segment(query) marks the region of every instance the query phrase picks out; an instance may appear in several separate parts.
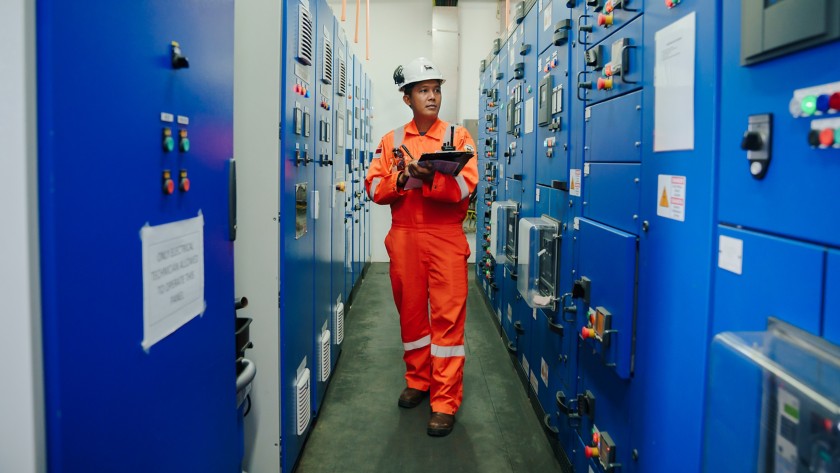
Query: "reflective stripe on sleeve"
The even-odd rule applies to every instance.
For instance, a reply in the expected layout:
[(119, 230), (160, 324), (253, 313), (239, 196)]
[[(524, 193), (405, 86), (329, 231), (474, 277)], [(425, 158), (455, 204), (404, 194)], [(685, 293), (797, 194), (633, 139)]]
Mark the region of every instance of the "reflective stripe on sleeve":
[(375, 195), (376, 188), (381, 180), (382, 178), (377, 177), (372, 180), (370, 187), (369, 198), (373, 200)]
[(453, 346), (441, 346), (433, 344), (431, 346), (431, 355), (435, 357), (441, 358), (456, 357), (465, 357), (465, 350), (463, 345)]
[(461, 200), (465, 199), (469, 194), (469, 189), (464, 177), (462, 177), (464, 176), (459, 174), (455, 179), (458, 184), (461, 191)]
[(431, 341), (431, 335), (427, 335), (415, 341), (406, 343), (403, 344), (405, 351), (415, 350), (430, 345)]

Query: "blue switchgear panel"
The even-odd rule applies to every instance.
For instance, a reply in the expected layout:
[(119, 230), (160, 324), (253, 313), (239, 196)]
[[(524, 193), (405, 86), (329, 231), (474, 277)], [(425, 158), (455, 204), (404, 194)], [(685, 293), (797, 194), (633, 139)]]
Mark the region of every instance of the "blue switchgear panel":
[(606, 366), (614, 370), (619, 377), (626, 379), (630, 377), (633, 370), (633, 359), (635, 322), (637, 257), (637, 237), (587, 219), (579, 219), (580, 258), (577, 272), (580, 278), (585, 280), (588, 287), (583, 300), (586, 317), (581, 322), (582, 327), (580, 332), (587, 357), (596, 356)]
[(317, 0), (317, 23), (315, 48), (314, 81), (315, 110), (313, 126), (315, 162), (313, 163), (315, 172), (313, 206), (315, 242), (313, 342), (312, 363), (315, 373), (312, 394), (312, 411), (317, 415), (332, 371), (332, 357), (331, 352), (333, 341), (331, 318), (335, 301), (332, 290), (331, 280), (332, 242), (333, 238), (332, 225), (333, 167), (333, 101), (335, 77), (334, 64), (334, 33), (335, 21), (331, 10), (325, 0)]
[[(221, 1), (208, 4), (180, 1), (74, 3), (45, 0), (37, 2), (37, 65), (39, 216), (47, 471), (54, 472), (121, 471), (125, 472), (240, 471), (242, 441), (237, 435), (233, 258), (232, 156), (233, 150), (233, 1)], [(169, 265), (153, 271), (145, 265), (192, 252), (196, 253), (178, 264), (182, 268), (201, 260), (203, 281), (194, 300), (203, 307), (186, 315), (197, 315), (155, 343), (144, 328), (144, 315), (153, 321), (166, 313), (156, 303), (178, 305), (183, 281), (196, 277), (196, 271), (182, 273), (177, 279), (155, 279), (170, 272)], [(149, 229), (198, 217), (204, 218), (199, 230), (177, 236), (188, 241), (182, 245), (144, 248)]]
[(365, 176), (362, 165), (362, 157), (364, 153), (363, 144), (363, 87), (364, 79), (362, 67), (362, 58), (354, 54), (354, 78), (352, 90), (353, 108), (353, 140), (354, 144), (351, 162), (353, 173), (353, 205), (352, 232), (353, 236), (352, 271), (353, 288), (360, 278), (362, 266), (361, 257), (363, 242), (361, 219), (363, 208), (364, 180)]
[[(561, 414), (556, 403), (558, 392), (574, 392), (576, 388), (576, 357), (577, 353), (576, 320), (563, 311), (564, 304), (569, 300), (564, 288), (572, 287), (572, 253), (574, 237), (572, 226), (566, 223), (569, 218), (568, 206), (566, 193), (557, 189), (541, 186), (537, 187), (536, 211), (537, 215), (554, 219), (558, 222), (559, 238), (556, 255), (547, 251), (540, 262), (540, 284), (554, 297), (554, 308), (538, 309), (532, 336), (534, 363), (538, 363), (539, 370), (535, 370), (542, 385), (537, 394), (547, 428), (556, 430), (562, 445), (568, 444), (572, 438), (565, 413)], [(548, 245), (540, 245), (544, 248)]]
[[(714, 320), (714, 332), (733, 330), (753, 330), (766, 324), (767, 318), (772, 316), (816, 335), (820, 334), (823, 279), (825, 268), (825, 248), (747, 230), (719, 226), (719, 240), (724, 256), (723, 268), (717, 267), (715, 282), (715, 297), (714, 312), (722, 315)], [(733, 244), (741, 247), (739, 266), (726, 263), (728, 248)], [(795, 297), (778, 296), (790, 293), (795, 284)]]
[[(840, 126), (840, 72), (834, 67), (816, 67), (835, 57), (840, 49), (840, 43), (835, 42), (749, 66), (740, 64), (741, 27), (744, 16), (740, 2), (726, 2), (723, 12), (723, 44), (733, 46), (723, 48), (721, 60), (722, 85), (721, 105), (719, 192), (719, 216), (721, 223), (737, 225), (791, 238), (838, 247), (840, 243), (840, 221), (837, 217), (837, 204), (840, 200), (840, 187), (836, 185), (840, 169), (840, 138), (836, 131)], [(770, 156), (765, 165), (753, 159), (740, 147), (750, 148), (755, 146), (756, 138), (770, 141)], [(769, 129), (761, 139), (762, 131), (749, 123), (751, 117), (755, 120), (768, 113), (771, 121)], [(817, 33), (818, 17), (828, 21), (816, 10), (802, 8), (796, 15), (814, 15), (813, 32)], [(761, 175), (754, 176), (750, 169), (764, 168)], [(796, 217), (794, 221), (779, 216)], [(767, 11), (777, 8), (768, 6)]]
[(311, 425), (311, 391), (317, 377), (317, 359), (313, 360), (314, 341), (313, 326), (314, 282), (314, 227), (313, 212), (315, 189), (316, 146), (317, 127), (313, 124), (316, 111), (316, 83), (319, 79), (317, 43), (315, 11), (307, 0), (288, 2), (283, 10), (284, 44), (281, 107), (282, 131), (280, 165), (281, 251), (280, 315), (281, 329), (281, 370), (280, 377), (282, 470), (287, 473), (293, 470)]
[(345, 228), (345, 216), (346, 200), (349, 189), (347, 181), (345, 156), (347, 145), (346, 125), (347, 121), (346, 97), (347, 93), (347, 66), (346, 37), (334, 19), (335, 40), (333, 46), (333, 95), (332, 110), (333, 114), (332, 139), (332, 159), (333, 180), (332, 217), (331, 300), (333, 307), (331, 330), (334, 342), (331, 352), (333, 368), (336, 363), (341, 350), (344, 333), (344, 318), (348, 293), (345, 288), (345, 273), (344, 268), (346, 239)]
[(826, 268), (825, 297), (824, 310), (823, 336), (830, 342), (840, 346), (840, 251), (832, 250), (827, 253)]
[[(552, 32), (551, 28), (540, 35), (549, 35), (553, 38), (560, 33), (559, 46), (551, 46), (540, 54), (537, 62), (536, 111), (537, 134), (536, 141), (536, 180), (538, 184), (568, 191), (570, 110), (569, 93), (570, 54), (571, 48), (567, 38), (570, 26), (568, 15), (570, 10), (558, 4), (552, 11), (566, 11), (566, 18), (558, 23), (557, 32)], [(551, 7), (545, 7), (547, 12)]]
[(345, 155), (344, 153), (346, 183), (344, 211), (345, 211), (344, 225), (345, 239), (345, 257), (344, 264), (345, 280), (344, 291), (345, 301), (349, 302), (353, 287), (353, 217), (354, 191), (357, 185), (354, 181), (358, 177), (353, 168), (353, 157), (356, 144), (353, 138), (353, 112), (353, 89), (355, 65), (355, 57), (351, 50), (349, 42), (346, 42), (346, 92), (344, 97), (345, 107), (344, 133), (345, 137)]
[(580, 29), (586, 36), (581, 35), (581, 41), (590, 44), (596, 44), (625, 26), (643, 13), (644, 5), (644, 0), (587, 0), (588, 8), (585, 15), (578, 20)]
[[(491, 109), (494, 109), (497, 123), (494, 129), (496, 136), (496, 160), (489, 160), (485, 163), (484, 172), (485, 180), (491, 184), (495, 184), (495, 195), (496, 201), (506, 200), (508, 194), (505, 177), (507, 161), (509, 135), (507, 133), (507, 110), (508, 106), (507, 87), (507, 80), (509, 69), (507, 55), (507, 38), (499, 38), (498, 50), (492, 62), (491, 75), (492, 89), (497, 90)], [(495, 273), (494, 280), (496, 284), (494, 307), (497, 316), (503, 327), (507, 319), (507, 309), (505, 304), (506, 286), (507, 285), (505, 263), (497, 258), (495, 262)], [(497, 46), (494, 44), (494, 52)]]
[(588, 107), (586, 111), (586, 139), (587, 147), (584, 151), (586, 162), (641, 162), (642, 126), (642, 92), (639, 91)]
[[(524, 172), (525, 151), (523, 145), (523, 138), (525, 127), (526, 90), (525, 79), (525, 57), (519, 53), (523, 46), (524, 34), (523, 24), (519, 24), (513, 31), (506, 44), (508, 63), (508, 73), (503, 81), (507, 83), (505, 99), (507, 146), (503, 155), (505, 159), (505, 179), (514, 179), (522, 181), (524, 177)], [(523, 198), (516, 196), (516, 200), (522, 203)]]
[(517, 51), (516, 61), (524, 62), (524, 76), (520, 83), (522, 90), (521, 126), (516, 135), (519, 141), (523, 192), (523, 212), (520, 217), (535, 217), (534, 211), (536, 184), (537, 128), (537, 108), (539, 100), (539, 82), (537, 66), (539, 54), (537, 40), (537, 20), (540, 14), (536, 5), (531, 5), (522, 24), (521, 36), (518, 43), (514, 46)]
[[(696, 472), (700, 463), (702, 435), (700, 428), (685, 428), (700, 425), (703, 415), (704, 372), (710, 340), (710, 298), (712, 281), (711, 268), (715, 216), (714, 211), (714, 180), (717, 151), (714, 138), (720, 126), (716, 111), (717, 57), (720, 46), (719, 40), (720, 4), (729, 2), (711, 2), (696, 0), (684, 0), (671, 9), (663, 2), (646, 2), (644, 16), (644, 47), (638, 52), (644, 59), (643, 117), (641, 189), (641, 214), (638, 324), (636, 332), (635, 373), (633, 381), (634, 398), (638, 401), (632, 411), (632, 445), (625, 448), (638, 448), (637, 471), (675, 471), (688, 468)], [(654, 152), (654, 137), (662, 133), (663, 122), (656, 123), (655, 104), (654, 69), (656, 65), (656, 34), (679, 20), (691, 21), (693, 12), (696, 31), (695, 54), (694, 85), (694, 149)], [(679, 212), (663, 212), (661, 186), (681, 184), (685, 185), (687, 199), (683, 221)], [(681, 107), (681, 103), (668, 100), (668, 106)]]
[(633, 234), (638, 234), (640, 230), (639, 196), (641, 191), (640, 178), (641, 165), (633, 163), (585, 163), (583, 172), (584, 190), (583, 216)]
[(578, 87), (578, 94), (587, 91), (586, 97), (591, 103), (595, 103), (624, 94), (642, 87), (642, 27), (643, 19), (637, 18), (615, 31), (610, 36), (602, 37), (597, 35), (587, 34), (586, 51), (584, 55), (585, 70), (578, 73), (579, 82)]
[[(373, 110), (372, 106), (373, 90), (371, 78), (368, 76), (366, 83), (366, 118), (367, 122), (365, 127), (366, 141), (365, 170), (366, 175), (375, 151), (374, 147), (377, 143), (372, 142), (375, 139), (379, 139), (372, 136), (372, 128)], [(372, 216), (370, 212), (372, 203), (365, 192), (364, 196), (365, 208), (365, 230), (364, 228), (365, 242), (364, 262), (367, 266), (371, 261), (371, 230)]]

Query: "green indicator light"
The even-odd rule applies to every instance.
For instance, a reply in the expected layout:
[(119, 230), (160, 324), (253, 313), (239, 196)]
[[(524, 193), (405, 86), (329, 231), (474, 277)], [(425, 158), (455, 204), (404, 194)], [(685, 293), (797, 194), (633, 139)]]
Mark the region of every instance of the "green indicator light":
[(184, 138), (180, 140), (180, 150), (183, 152), (188, 152), (190, 149), (190, 141), (188, 138)]
[(817, 100), (816, 96), (811, 95), (806, 97), (802, 100), (801, 107), (802, 111), (804, 115), (812, 115), (816, 110), (817, 103), (816, 105)]
[(163, 147), (164, 151), (169, 152), (173, 151), (175, 145), (174, 140), (171, 136), (168, 136), (164, 138), (163, 143)]

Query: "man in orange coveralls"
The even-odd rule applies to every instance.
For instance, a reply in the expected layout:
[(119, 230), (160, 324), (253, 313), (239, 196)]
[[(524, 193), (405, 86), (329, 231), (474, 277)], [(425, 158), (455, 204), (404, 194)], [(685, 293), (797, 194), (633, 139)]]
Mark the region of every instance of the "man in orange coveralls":
[[(390, 274), (394, 299), (399, 312), (406, 370), (406, 387), (399, 397), (398, 406), (406, 408), (416, 407), (430, 393), (431, 415), (426, 432), (432, 436), (445, 436), (451, 432), (463, 396), (464, 332), (468, 288), (467, 261), (470, 251), (462, 226), (478, 176), (476, 158), (471, 158), (457, 176), (436, 172), (415, 162), (424, 153), (440, 151), (446, 142), (458, 150), (475, 151), (475, 144), (466, 129), (449, 125), (438, 118), (441, 102), (441, 84), (445, 81), (438, 68), (422, 56), (395, 70), (394, 78), (405, 103), (413, 112), (413, 120), (383, 137), (376, 150), (365, 181), (367, 193), (374, 203), (391, 206), (392, 226), (384, 242), (390, 258)], [(407, 186), (410, 176), (419, 187)]]

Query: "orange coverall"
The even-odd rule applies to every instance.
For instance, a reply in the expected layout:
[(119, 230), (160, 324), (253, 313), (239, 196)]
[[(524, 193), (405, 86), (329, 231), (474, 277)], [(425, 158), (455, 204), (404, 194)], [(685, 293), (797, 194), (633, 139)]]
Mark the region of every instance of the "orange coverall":
[[(385, 135), (378, 146), (365, 180), (367, 194), (376, 204), (391, 205), (392, 226), (384, 242), (390, 258), (390, 275), (395, 303), (399, 312), (406, 370), (407, 387), (430, 392), (431, 411), (455, 415), (463, 397), (464, 333), (468, 287), (467, 261), (470, 251), (462, 226), (469, 204), (469, 196), (475, 188), (478, 180), (477, 160), (473, 156), (456, 177), (437, 172), (432, 182), (407, 191), (397, 186), (399, 160), (392, 151), (403, 143), (414, 158), (419, 159), (423, 153), (440, 151), (444, 141), (451, 141), (457, 150), (475, 151), (475, 144), (466, 129), (457, 126), (452, 138), (450, 125), (438, 119), (423, 137), (413, 121)], [(413, 159), (404, 153), (405, 165)]]

